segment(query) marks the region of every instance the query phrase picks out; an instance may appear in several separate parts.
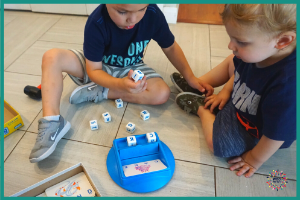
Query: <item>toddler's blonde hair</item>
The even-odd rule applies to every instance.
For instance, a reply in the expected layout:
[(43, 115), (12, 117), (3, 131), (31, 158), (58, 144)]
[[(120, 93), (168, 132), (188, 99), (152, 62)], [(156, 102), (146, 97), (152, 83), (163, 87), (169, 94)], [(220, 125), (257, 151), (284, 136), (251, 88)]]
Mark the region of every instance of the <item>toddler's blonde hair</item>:
[(291, 31), (296, 32), (296, 4), (226, 4), (221, 16), (224, 24), (229, 21), (233, 21), (238, 25), (255, 25), (264, 32), (268, 33), (273, 36), (277, 36), (284, 32)]

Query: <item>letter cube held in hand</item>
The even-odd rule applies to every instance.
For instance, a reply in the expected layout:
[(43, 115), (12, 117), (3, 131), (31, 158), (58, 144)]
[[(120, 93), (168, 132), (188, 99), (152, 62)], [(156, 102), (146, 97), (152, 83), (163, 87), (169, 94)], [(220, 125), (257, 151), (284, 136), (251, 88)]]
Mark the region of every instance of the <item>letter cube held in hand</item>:
[(133, 74), (132, 75), (133, 80), (136, 82), (140, 80), (143, 80), (141, 79), (145, 76), (144, 75), (140, 70), (134, 70)]
[(110, 122), (111, 121), (111, 117), (109, 113), (107, 112), (103, 113), (102, 115), (104, 122)]
[(152, 133), (147, 133), (146, 135), (148, 142), (149, 143), (156, 142), (156, 134), (155, 133), (157, 132), (150, 132)]
[(122, 99), (116, 99), (115, 102), (117, 108), (119, 108), (123, 107), (123, 103)]
[(146, 110), (144, 110), (140, 112), (140, 117), (144, 120), (148, 120), (150, 117), (150, 113)]
[(130, 136), (128, 137), (127, 138), (127, 142), (128, 146), (135, 146), (137, 144), (135, 136)]
[(133, 133), (135, 130), (135, 124), (134, 124), (130, 122), (126, 125), (126, 131), (130, 133)]
[(97, 120), (91, 120), (90, 123), (91, 130), (97, 130), (98, 128)]

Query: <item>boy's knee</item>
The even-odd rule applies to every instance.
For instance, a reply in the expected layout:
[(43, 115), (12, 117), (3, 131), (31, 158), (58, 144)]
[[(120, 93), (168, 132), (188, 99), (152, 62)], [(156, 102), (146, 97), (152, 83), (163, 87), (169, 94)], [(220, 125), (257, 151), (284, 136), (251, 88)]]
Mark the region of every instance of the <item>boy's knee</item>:
[(60, 54), (60, 49), (54, 48), (52, 49), (51, 49), (45, 52), (42, 58), (42, 67), (48, 66), (50, 64), (54, 64), (59, 63), (60, 56), (61, 52)]
[(159, 105), (164, 103), (168, 101), (171, 92), (169, 86), (165, 84), (166, 85), (162, 85), (159, 89), (156, 94), (156, 97), (154, 98), (153, 105)]

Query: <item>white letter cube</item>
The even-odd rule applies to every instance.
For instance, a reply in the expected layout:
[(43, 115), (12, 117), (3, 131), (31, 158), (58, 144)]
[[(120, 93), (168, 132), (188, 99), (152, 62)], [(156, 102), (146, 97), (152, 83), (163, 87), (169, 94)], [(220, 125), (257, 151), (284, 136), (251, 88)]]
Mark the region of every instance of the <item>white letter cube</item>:
[(150, 132), (152, 133), (147, 133), (146, 135), (148, 142), (149, 143), (156, 142), (156, 134), (155, 133), (157, 132)]
[(123, 107), (123, 103), (122, 99), (116, 99), (115, 102), (117, 108), (119, 108)]
[(126, 125), (126, 131), (130, 133), (133, 133), (135, 130), (135, 124), (134, 124), (130, 122)]
[(134, 80), (136, 82), (140, 80), (144, 77), (144, 74), (139, 70), (134, 70), (133, 75), (132, 73), (132, 77)]
[(91, 130), (95, 130), (99, 128), (98, 127), (97, 120), (91, 120), (90, 123)]
[(144, 110), (140, 112), (140, 117), (144, 120), (148, 120), (150, 117), (150, 113), (146, 110)]
[(104, 122), (110, 122), (111, 121), (111, 117), (109, 113), (107, 112), (103, 113), (102, 115)]
[(127, 142), (128, 146), (135, 146), (137, 142), (136, 143), (136, 139), (135, 136), (130, 136), (128, 137), (127, 138)]

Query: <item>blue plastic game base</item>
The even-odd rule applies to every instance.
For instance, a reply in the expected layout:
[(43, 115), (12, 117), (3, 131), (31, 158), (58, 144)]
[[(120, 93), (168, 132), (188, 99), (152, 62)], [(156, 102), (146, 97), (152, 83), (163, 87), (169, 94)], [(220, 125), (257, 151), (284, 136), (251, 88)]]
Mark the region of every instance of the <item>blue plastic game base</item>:
[(114, 181), (116, 183), (121, 187), (129, 191), (138, 193), (142, 193), (151, 192), (159, 189), (168, 183), (172, 177), (175, 169), (175, 162), (174, 157), (171, 151), (166, 144), (165, 144), (161, 141), (159, 141), (161, 144), (168, 160), (169, 166), (171, 170), (170, 176), (166, 177), (161, 177), (153, 175), (144, 179), (135, 180), (135, 181), (129, 184), (122, 185), (121, 183), (120, 176), (118, 170), (116, 155), (114, 147), (111, 148), (108, 154), (106, 163), (109, 174)]

